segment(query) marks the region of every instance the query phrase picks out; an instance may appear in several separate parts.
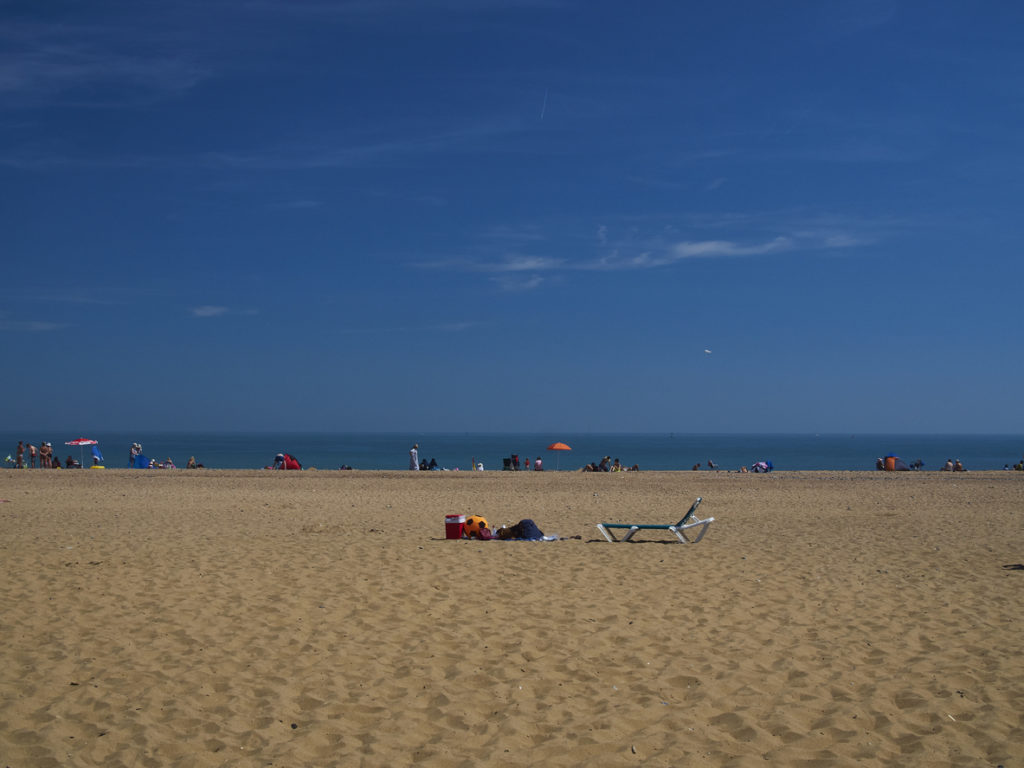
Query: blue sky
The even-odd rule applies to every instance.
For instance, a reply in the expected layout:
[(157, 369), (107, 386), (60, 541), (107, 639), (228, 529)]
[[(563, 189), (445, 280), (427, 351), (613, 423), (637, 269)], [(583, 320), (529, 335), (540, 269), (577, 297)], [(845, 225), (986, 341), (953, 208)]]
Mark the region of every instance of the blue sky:
[(293, 0), (0, 2), (0, 357), (4, 364), (3, 426), (16, 429), (347, 430), (371, 431), (1024, 432), (1021, 286), (1024, 59), (1018, 53), (1024, 6), (1006, 2), (624, 2), (557, 0)]

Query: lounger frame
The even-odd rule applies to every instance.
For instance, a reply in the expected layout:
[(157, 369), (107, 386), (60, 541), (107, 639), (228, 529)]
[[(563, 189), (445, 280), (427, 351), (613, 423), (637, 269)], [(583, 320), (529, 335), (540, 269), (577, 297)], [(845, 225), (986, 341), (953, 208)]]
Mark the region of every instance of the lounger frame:
[[(704, 537), (710, 524), (714, 521), (714, 517), (700, 519), (695, 516), (695, 512), (702, 501), (702, 497), (698, 497), (686, 514), (677, 523), (665, 525), (646, 524), (610, 523), (601, 523), (596, 526), (608, 542), (631, 541), (637, 532), (643, 530), (667, 530), (674, 534), (681, 543), (697, 543)], [(621, 539), (616, 538), (610, 529), (628, 529)], [(700, 528), (695, 537), (691, 539), (686, 532), (696, 528)]]

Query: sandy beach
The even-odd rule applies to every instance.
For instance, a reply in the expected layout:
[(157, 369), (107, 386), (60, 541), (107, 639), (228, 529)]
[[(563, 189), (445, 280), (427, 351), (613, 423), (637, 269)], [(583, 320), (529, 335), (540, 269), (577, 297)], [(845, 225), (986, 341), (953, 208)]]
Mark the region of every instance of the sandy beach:
[[(1021, 650), (1023, 572), (1002, 567), (1024, 561), (1024, 474), (1011, 472), (947, 473), (458, 473), (79, 470), (0, 471), (0, 766), (633, 766), (1021, 765), (1024, 760), (1024, 655)], [(639, 543), (607, 544), (594, 527), (597, 522), (673, 522), (698, 495), (715, 522), (702, 543), (685, 546), (658, 532)], [(445, 513), (482, 514), (495, 524), (529, 518), (562, 540), (549, 543), (445, 541)]]

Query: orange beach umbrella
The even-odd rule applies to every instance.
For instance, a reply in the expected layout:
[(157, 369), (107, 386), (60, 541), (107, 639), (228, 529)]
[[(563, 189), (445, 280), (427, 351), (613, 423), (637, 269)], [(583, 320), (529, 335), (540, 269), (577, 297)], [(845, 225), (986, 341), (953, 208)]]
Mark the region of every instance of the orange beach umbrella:
[[(548, 450), (557, 451), (568, 451), (572, 450), (570, 446), (563, 442), (555, 442), (548, 446)], [(559, 458), (560, 457), (556, 456), (556, 471), (559, 467)]]

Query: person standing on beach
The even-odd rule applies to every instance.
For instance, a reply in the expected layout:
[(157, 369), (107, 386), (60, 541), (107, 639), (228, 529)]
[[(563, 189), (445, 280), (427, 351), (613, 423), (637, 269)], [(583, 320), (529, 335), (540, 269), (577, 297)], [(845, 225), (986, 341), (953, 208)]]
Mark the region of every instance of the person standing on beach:
[(30, 467), (35, 468), (36, 463), (37, 449), (34, 444), (29, 443), (27, 447), (29, 452), (30, 462)]
[(420, 470), (418, 455), (418, 444), (414, 444), (409, 453), (409, 470), (418, 471)]
[(16, 451), (16, 461), (15, 468), (24, 468), (24, 446), (23, 441), (19, 441)]

